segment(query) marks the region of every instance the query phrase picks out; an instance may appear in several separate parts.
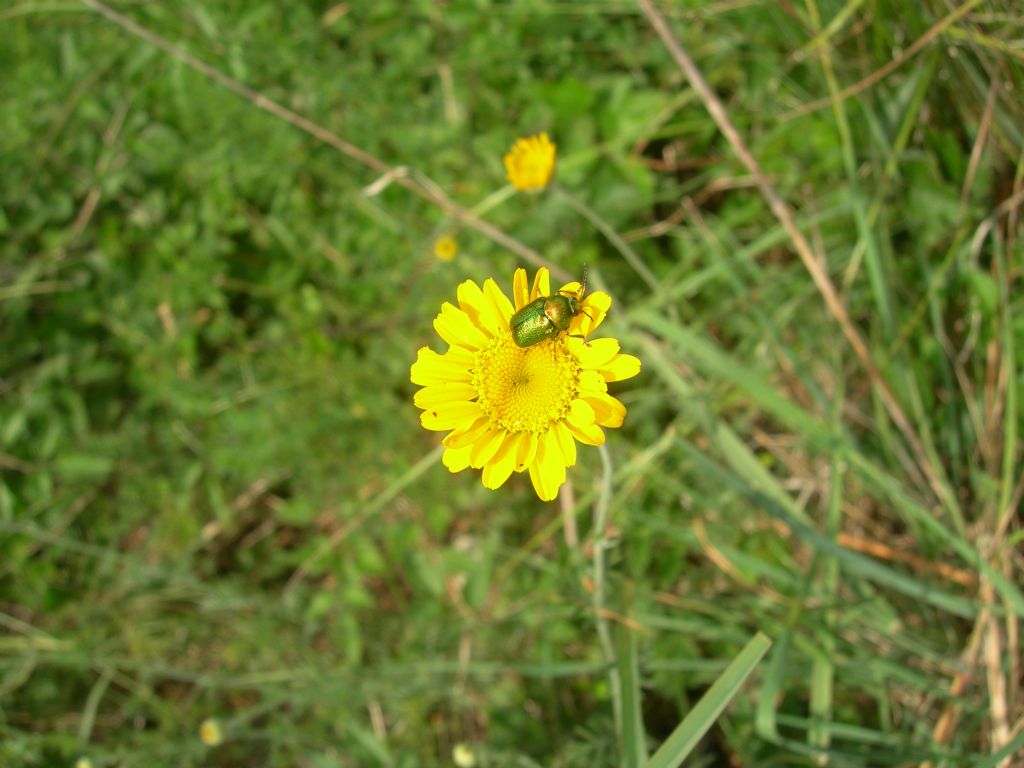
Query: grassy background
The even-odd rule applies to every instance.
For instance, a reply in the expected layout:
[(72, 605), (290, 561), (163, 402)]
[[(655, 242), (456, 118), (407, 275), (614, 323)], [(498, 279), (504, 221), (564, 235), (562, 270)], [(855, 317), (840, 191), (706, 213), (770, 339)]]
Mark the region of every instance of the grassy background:
[[(1024, 181), (1024, 26), (1014, 1), (666, 2), (666, 14), (813, 245), (922, 447), (916, 454), (885, 409), (879, 389), (844, 339), (781, 226), (640, 11), (629, 2), (248, 2), (183, 0), (118, 6), (147, 29), (395, 166), (409, 166), (571, 274), (590, 264), (618, 300), (605, 329), (645, 362), (641, 377), (614, 387), (630, 414), (608, 441), (615, 467), (607, 606), (637, 655), (643, 719), (651, 749), (665, 737), (757, 629), (774, 639), (772, 650), (688, 763), (695, 766), (981, 765), (1008, 740), (1020, 742), (1021, 474), (1022, 242), (1019, 209)], [(599, 766), (620, 764), (609, 679), (594, 628), (588, 550), (601, 464), (596, 451), (581, 451), (570, 502), (543, 505), (521, 475), (498, 493), (483, 490), (476, 472), (448, 475), (412, 404), (408, 369), (420, 345), (442, 349), (430, 321), (461, 279), (495, 277), (508, 291), (518, 258), (396, 184), (371, 186), (378, 176), (72, 0), (8, 0), (0, 11), (0, 765), (67, 766), (84, 754), (97, 766), (450, 766), (453, 745), (469, 743), (483, 766)], [(517, 136), (545, 129), (560, 146), (558, 182), (624, 236), (659, 281), (654, 292), (562, 194), (510, 195), (500, 158)], [(196, 729), (209, 716), (222, 722), (225, 744), (204, 747)], [(433, 258), (433, 241), (450, 233), (461, 249), (451, 264)], [(907, 54), (906, 60), (833, 105), (827, 100)]]

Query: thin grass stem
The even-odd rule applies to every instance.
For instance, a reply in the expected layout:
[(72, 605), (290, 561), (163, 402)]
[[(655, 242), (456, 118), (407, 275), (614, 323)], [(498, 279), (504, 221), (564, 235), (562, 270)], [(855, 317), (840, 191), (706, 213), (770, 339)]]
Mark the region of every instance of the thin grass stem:
[(595, 509), (592, 550), (593, 601), (597, 633), (608, 668), (610, 691), (613, 704), (616, 734), (622, 737), (621, 683), (618, 669), (615, 663), (615, 650), (607, 617), (606, 600), (607, 595), (605, 551), (610, 545), (604, 534), (608, 520), (614, 470), (610, 455), (606, 445), (600, 445), (599, 450), (603, 468), (600, 491)]
[(653, 293), (660, 293), (662, 288), (658, 280), (640, 257), (608, 222), (579, 198), (560, 185), (555, 185), (554, 189), (573, 209), (581, 215), (599, 231), (620, 254), (627, 263), (645, 283)]

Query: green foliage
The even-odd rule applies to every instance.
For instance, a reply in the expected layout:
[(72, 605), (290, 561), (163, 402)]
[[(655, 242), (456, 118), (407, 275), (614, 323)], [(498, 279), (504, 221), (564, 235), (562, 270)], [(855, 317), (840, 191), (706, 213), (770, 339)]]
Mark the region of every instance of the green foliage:
[[(198, 765), (449, 766), (455, 743), (470, 743), (481, 766), (676, 764), (696, 744), (688, 765), (994, 765), (1019, 746), (1022, 705), (1016, 680), (1007, 689), (1011, 745), (993, 744), (991, 688), (969, 638), (990, 610), (1007, 627), (1024, 611), (1018, 545), (1024, 340), (1019, 202), (1023, 178), (1021, 28), (1005, 2), (981, 2), (881, 79), (865, 82), (951, 13), (946, 3), (667, 4), (670, 22), (818, 252), (920, 447), (909, 444), (733, 150), (635, 5), (621, 2), (198, 2), (123, 4), (133, 20), (213, 67), (388, 162), (428, 176), (453, 198), (575, 275), (587, 264), (617, 298), (606, 327), (645, 363), (641, 377), (613, 388), (630, 412), (608, 443), (614, 461), (607, 613), (617, 626), (612, 665), (596, 635), (588, 557), (602, 462), (587, 449), (571, 471), (576, 505), (541, 504), (521, 475), (494, 494), (471, 472), (449, 475), (418, 421), (407, 372), (419, 346), (438, 344), (429, 322), (462, 279), (494, 277), (509, 290), (515, 258), (473, 229), (77, 3), (33, 0), (1, 10), (0, 209), (0, 765)], [(516, 137), (546, 129), (559, 146), (558, 184), (620, 235), (658, 280), (653, 290), (563, 194), (505, 195), (501, 157)], [(454, 263), (433, 259), (433, 239), (450, 232), (460, 244)], [(225, 744), (204, 747), (197, 727), (208, 716), (223, 723)], [(996, 638), (1006, 658), (1016, 658), (1013, 633)], [(949, 733), (935, 730), (945, 712), (960, 718)], [(954, 678), (967, 668), (972, 683), (950, 694)], [(566, 522), (577, 523), (584, 544), (574, 548)]]

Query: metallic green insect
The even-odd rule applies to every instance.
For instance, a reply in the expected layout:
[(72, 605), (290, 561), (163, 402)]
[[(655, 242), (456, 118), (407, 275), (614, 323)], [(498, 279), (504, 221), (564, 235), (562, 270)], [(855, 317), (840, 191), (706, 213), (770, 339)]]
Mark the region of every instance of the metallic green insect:
[(574, 293), (559, 292), (550, 296), (542, 296), (530, 302), (513, 314), (510, 325), (513, 340), (518, 347), (527, 348), (549, 339), (553, 339), (568, 330), (573, 318), (581, 313), (585, 314), (581, 303), (586, 290), (587, 271), (584, 269), (579, 290)]

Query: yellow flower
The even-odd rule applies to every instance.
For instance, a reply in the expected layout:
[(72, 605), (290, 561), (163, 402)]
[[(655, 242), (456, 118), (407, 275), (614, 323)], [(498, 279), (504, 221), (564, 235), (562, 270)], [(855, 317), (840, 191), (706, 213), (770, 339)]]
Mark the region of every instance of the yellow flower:
[(223, 731), (219, 722), (215, 719), (211, 718), (207, 718), (200, 724), (199, 731), (200, 740), (207, 746), (214, 747), (219, 746), (223, 741)]
[(434, 256), (440, 260), (448, 262), (453, 260), (458, 251), (458, 245), (454, 238), (446, 235), (439, 238), (435, 241), (433, 250)]
[(542, 131), (539, 135), (518, 139), (503, 160), (510, 182), (517, 191), (538, 191), (548, 186), (554, 171), (556, 158), (556, 145), (550, 141), (548, 135)]
[(457, 768), (475, 768), (476, 764), (476, 756), (471, 747), (463, 743), (459, 743), (453, 748), (452, 755), (453, 762)]
[[(566, 333), (523, 349), (514, 343), (509, 326), (512, 313), (538, 297), (550, 295), (549, 270), (541, 268), (529, 289), (525, 269), (516, 269), (513, 284), (514, 305), (490, 277), (481, 288), (470, 279), (457, 287), (458, 307), (445, 301), (433, 326), (450, 348), (443, 355), (423, 346), (411, 368), (411, 381), (422, 387), (415, 395), (414, 404), (423, 410), (420, 421), (426, 429), (447, 432), (443, 462), (452, 473), (471, 467), (481, 469), (484, 487), (497, 490), (514, 472), (528, 471), (539, 498), (553, 500), (566, 477), (566, 468), (576, 463), (576, 442), (599, 446), (606, 440), (602, 427), (620, 427), (627, 412), (623, 404), (607, 393), (607, 383), (629, 378), (640, 372), (640, 361), (632, 355), (619, 353), (619, 341), (609, 338), (583, 341), (604, 319), (612, 300), (604, 291), (587, 294), (581, 301), (582, 312), (574, 317)], [(570, 294), (579, 292), (580, 284), (573, 281), (560, 290)]]

